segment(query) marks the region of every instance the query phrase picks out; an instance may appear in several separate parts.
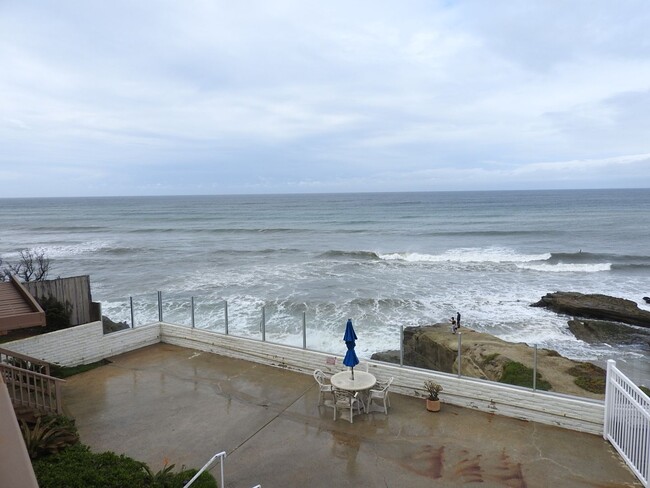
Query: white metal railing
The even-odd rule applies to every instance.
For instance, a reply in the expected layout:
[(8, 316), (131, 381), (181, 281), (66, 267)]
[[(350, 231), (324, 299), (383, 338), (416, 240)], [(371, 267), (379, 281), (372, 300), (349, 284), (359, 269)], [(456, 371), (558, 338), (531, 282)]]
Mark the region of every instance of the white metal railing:
[(187, 488), (191, 486), (202, 473), (210, 468), (217, 459), (220, 459), (220, 482), (219, 486), (224, 488), (224, 461), (227, 455), (225, 451), (217, 453), (211, 457), (209, 461), (196, 473), (193, 478), (188, 481), (182, 488)]
[(650, 398), (646, 395), (617, 368), (615, 361), (609, 360), (607, 364), (607, 377), (604, 426), (603, 437), (613, 445), (630, 468), (643, 484), (647, 488), (650, 482)]
[[(220, 458), (220, 482), (219, 487), (225, 487), (224, 480), (224, 461), (227, 455), (225, 451), (223, 451), (216, 454), (195, 474), (193, 478), (188, 481), (182, 488), (187, 488), (191, 486), (201, 475), (204, 471), (209, 470), (216, 460)], [(252, 488), (262, 488), (259, 484)]]

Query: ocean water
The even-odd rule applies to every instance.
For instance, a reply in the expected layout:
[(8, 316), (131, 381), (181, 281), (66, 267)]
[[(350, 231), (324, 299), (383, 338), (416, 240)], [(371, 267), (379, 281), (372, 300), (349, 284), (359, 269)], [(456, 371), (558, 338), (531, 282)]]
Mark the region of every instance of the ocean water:
[(130, 323), (129, 298), (133, 299), (136, 325), (157, 320), (157, 290), (162, 292), (165, 321), (191, 325), (191, 300), (194, 296), (196, 327), (224, 331), (224, 300), (228, 303), (229, 333), (258, 338), (264, 306), (267, 341), (302, 346), (302, 316), (306, 316), (308, 348), (341, 353), (345, 321), (352, 317), (358, 335), (357, 354), (368, 357), (375, 351), (399, 348), (399, 327), (447, 321), (460, 310), (464, 325), (508, 340), (555, 349), (567, 357), (601, 363), (611, 358), (638, 383), (650, 385), (649, 347), (590, 345), (574, 338), (567, 328), (567, 317), (528, 305), (557, 290), (607, 294), (632, 300), (650, 310), (641, 297), (650, 295), (650, 189), (621, 190), (466, 192), (227, 196), (110, 197), (102, 198), (0, 199), (0, 257), (12, 262), (23, 248), (44, 250), (52, 263), (50, 278), (90, 274), (93, 299), (101, 302), (104, 315)]

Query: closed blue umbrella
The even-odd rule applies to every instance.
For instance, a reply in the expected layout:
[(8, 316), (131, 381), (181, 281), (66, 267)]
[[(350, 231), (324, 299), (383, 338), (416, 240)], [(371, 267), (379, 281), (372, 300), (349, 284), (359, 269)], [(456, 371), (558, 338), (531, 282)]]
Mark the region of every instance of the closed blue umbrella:
[(352, 379), (354, 379), (354, 366), (359, 365), (359, 360), (355, 352), (355, 342), (357, 338), (356, 334), (353, 327), (351, 319), (348, 319), (343, 340), (345, 341), (348, 351), (347, 351), (342, 364), (351, 368)]

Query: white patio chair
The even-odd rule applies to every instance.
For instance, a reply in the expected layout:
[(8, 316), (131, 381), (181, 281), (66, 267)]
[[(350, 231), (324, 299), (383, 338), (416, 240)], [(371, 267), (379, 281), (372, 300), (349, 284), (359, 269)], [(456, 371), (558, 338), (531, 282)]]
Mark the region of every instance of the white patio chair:
[(389, 392), (389, 388), (392, 383), (394, 378), (390, 377), (387, 382), (383, 383), (379, 382), (370, 390), (367, 402), (367, 411), (370, 411), (373, 401), (383, 403), (383, 411), (387, 416), (387, 407), (390, 406)]
[(323, 404), (323, 393), (332, 393), (332, 385), (326, 382), (325, 375), (322, 370), (317, 370), (314, 371), (313, 375), (315, 379), (319, 386), (319, 398), (318, 405)]
[(348, 409), (350, 412), (349, 422), (353, 423), (354, 408), (357, 408), (357, 413), (361, 413), (361, 402), (358, 397), (358, 392), (353, 393), (349, 391), (333, 388), (334, 404), (334, 420), (337, 420), (337, 414), (338, 410), (343, 410)]

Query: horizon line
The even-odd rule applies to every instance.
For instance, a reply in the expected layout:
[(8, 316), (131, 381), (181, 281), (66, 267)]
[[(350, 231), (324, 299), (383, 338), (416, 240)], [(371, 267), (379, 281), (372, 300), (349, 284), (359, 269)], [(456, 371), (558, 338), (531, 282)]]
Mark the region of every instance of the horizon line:
[(47, 199), (88, 198), (149, 198), (172, 197), (206, 197), (247, 196), (303, 196), (312, 195), (316, 196), (321, 195), (352, 195), (405, 194), (442, 193), (486, 193), (509, 192), (543, 192), (556, 191), (560, 192), (579, 191), (611, 191), (615, 190), (628, 191), (650, 190), (650, 187), (597, 187), (593, 188), (554, 188), (532, 189), (495, 189), (473, 190), (406, 190), (384, 191), (357, 191), (325, 192), (289, 192), (245, 193), (185, 193), (153, 194), (149, 195), (135, 194), (91, 195), (67, 195), (4, 197), (0, 197), (0, 200)]

